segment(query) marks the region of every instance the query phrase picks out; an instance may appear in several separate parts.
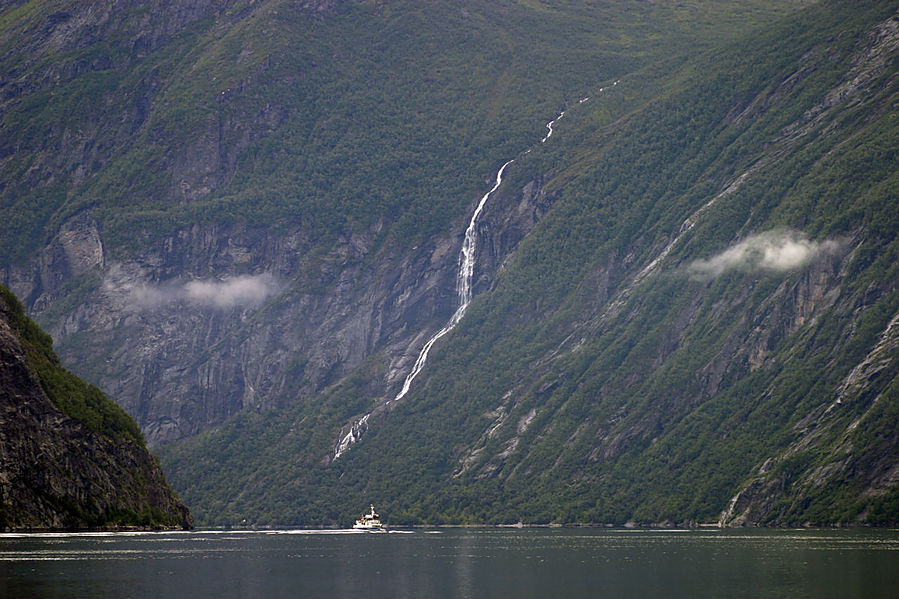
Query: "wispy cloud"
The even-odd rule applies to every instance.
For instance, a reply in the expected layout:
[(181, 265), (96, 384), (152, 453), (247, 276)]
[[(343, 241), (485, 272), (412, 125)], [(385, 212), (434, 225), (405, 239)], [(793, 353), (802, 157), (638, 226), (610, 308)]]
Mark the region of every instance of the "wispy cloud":
[(260, 304), (278, 291), (279, 284), (271, 274), (247, 275), (217, 279), (155, 284), (134, 283), (121, 269), (113, 267), (105, 280), (107, 290), (124, 296), (125, 302), (134, 309), (140, 310), (153, 309), (176, 303), (215, 309), (228, 309), (236, 307), (251, 307)]
[(835, 252), (840, 246), (840, 242), (832, 240), (817, 242), (809, 240), (802, 234), (794, 231), (769, 231), (749, 237), (711, 258), (697, 260), (688, 265), (687, 270), (692, 278), (700, 280), (710, 280), (731, 269), (737, 269), (747, 271), (766, 271), (784, 272), (800, 269), (819, 255)]
[(229, 308), (239, 305), (258, 305), (275, 292), (276, 285), (271, 275), (264, 274), (256, 276), (243, 276), (217, 281), (190, 281), (184, 285), (184, 292), (186, 300), (190, 303), (220, 308)]

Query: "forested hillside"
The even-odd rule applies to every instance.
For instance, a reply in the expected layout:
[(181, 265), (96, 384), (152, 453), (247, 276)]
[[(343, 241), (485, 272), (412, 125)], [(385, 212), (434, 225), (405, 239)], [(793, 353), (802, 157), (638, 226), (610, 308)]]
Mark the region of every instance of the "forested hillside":
[[(365, 379), (348, 380), (327, 395), (328, 411), (315, 406), (250, 417), (166, 451), (166, 462), (183, 488), (198, 482), (203, 491), (189, 495), (213, 523), (249, 514), (261, 521), (344, 520), (353, 506), (374, 497), (397, 522), (703, 522), (783, 524), (845, 522), (887, 523), (896, 521), (897, 278), (895, 6), (825, 4), (703, 56), (679, 73), (670, 92), (612, 123), (590, 130), (590, 110), (601, 111), (602, 98), (575, 111), (562, 129), (558, 164), (546, 172), (522, 170), (503, 190), (513, 207), (529, 180), (554, 204), (448, 339), (439, 345), (409, 395), (375, 422), (351, 452), (328, 464), (334, 426), (365, 407)], [(222, 491), (236, 477), (249, 482), (236, 496)], [(225, 468), (203, 456), (226, 456)], [(632, 81), (624, 79), (614, 92), (624, 94)]]
[[(897, 411), (897, 81), (899, 9), (894, 2), (472, 2), (238, 2), (132, 6), (26, 2), (2, 10), (0, 32), (4, 46), (2, 212), (5, 239), (0, 273), (60, 342), (60, 355), (135, 416), (185, 500), (203, 524), (343, 524), (372, 500), (390, 523), (549, 523), (893, 524), (899, 521)], [(466, 224), (503, 163), (514, 159), (477, 221), (473, 300), (458, 325), (435, 342), (424, 368), (400, 401), (393, 401), (425, 345), (457, 310), (454, 288)], [(346, 452), (334, 451), (355, 422), (360, 436)], [(547, 139), (544, 125), (565, 110)]]
[[(114, 396), (137, 420), (151, 445), (189, 436), (247, 409), (265, 410), (313, 399), (371, 359), (383, 360), (379, 393), (403, 379), (426, 335), (440, 326), (449, 311), (459, 236), (469, 213), (496, 166), (540, 138), (545, 123), (562, 109), (629, 72), (652, 67), (628, 100), (608, 98), (605, 120), (643, 103), (661, 74), (734, 31), (792, 9), (793, 1), (707, 2), (694, 6), (639, 2), (299, 2), (85, 2), (38, 0), (5, 4), (0, 21), (2, 60), (0, 139), (0, 275), (54, 338), (67, 365)], [(526, 211), (509, 226), (500, 260), (534, 224)]]

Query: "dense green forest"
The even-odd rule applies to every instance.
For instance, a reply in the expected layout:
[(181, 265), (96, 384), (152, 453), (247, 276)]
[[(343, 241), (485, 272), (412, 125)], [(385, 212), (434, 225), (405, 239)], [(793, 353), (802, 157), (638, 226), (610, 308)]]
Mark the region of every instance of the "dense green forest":
[[(610, 81), (662, 57), (684, 57), (747, 20), (762, 17), (792, 2), (718, 2), (699, 9), (634, 2), (499, 2), (341, 3), (324, 17), (283, 2), (231, 2), (215, 15), (190, 24), (151, 52), (140, 52), (133, 41), (146, 14), (125, 12), (122, 23), (101, 43), (50, 51), (40, 46), (20, 51), (20, 39), (44, 17), (33, 2), (4, 11), (0, 20), (1, 67), (17, 82), (0, 122), (11, 155), (3, 166), (0, 211), (3, 260), (23, 261), (67, 218), (87, 208), (100, 220), (107, 246), (120, 256), (192, 222), (301, 223), (309, 235), (326, 240), (338, 233), (384, 221), (391, 236), (410, 242), (449, 228), (497, 162), (527, 146), (556, 111)], [(100, 129), (107, 111), (121, 112), (121, 121)], [(55, 2), (58, 16), (65, 19), (67, 2)], [(58, 77), (54, 86), (43, 85), (43, 78)], [(52, 144), (62, 134), (61, 148)]]
[[(796, 524), (895, 524), (899, 522), (897, 380), (899, 350), (897, 115), (899, 32), (896, 2), (512, 0), (174, 3), (166, 7), (97, 2), (88, 17), (70, 0), (33, 0), (0, 9), (0, 165), (0, 281), (14, 288), (78, 373), (115, 392), (156, 446), (171, 482), (202, 525), (344, 525), (373, 501), (388, 523)], [(455, 311), (453, 288), (461, 237), (477, 202), (509, 159), (515, 159), (481, 217), (474, 300), (460, 323), (434, 345), (425, 368), (402, 401), (390, 402), (425, 342)], [(88, 424), (139, 439), (139, 432), (114, 412), (87, 415), (101, 392), (42, 374), (44, 388)], [(216, 291), (267, 281), (260, 300), (219, 306), (190, 300), (191, 283)], [(362, 415), (372, 415), (358, 444), (334, 460), (337, 441)], [(32, 349), (35, 370), (57, 362), (43, 333)], [(551, 138), (542, 144), (546, 123), (564, 110)]]
[[(751, 480), (776, 481), (778, 493), (759, 520), (770, 524), (846, 522), (895, 523), (898, 489), (867, 493), (868, 477), (888, 471), (895, 463), (896, 361), (894, 353), (876, 379), (841, 397), (839, 412), (825, 410), (854, 366), (863, 362), (881, 335), (895, 343), (897, 223), (895, 63), (855, 66), (872, 45), (872, 28), (896, 12), (891, 3), (824, 3), (699, 57), (667, 80), (667, 92), (612, 124), (592, 129), (591, 115), (575, 114), (563, 130), (557, 162), (543, 177), (559, 199), (489, 292), (476, 299), (462, 323), (436, 351), (414, 390), (346, 456), (324, 466), (336, 428), (377, 399), (365, 397), (364, 371), (333, 389), (323, 401), (263, 415), (248, 415), (221, 429), (164, 450), (164, 460), (185, 495), (210, 524), (246, 518), (262, 523), (341, 522), (372, 497), (394, 522), (604, 522), (715, 522), (736, 492)], [(734, 239), (765, 231), (801, 231), (823, 251), (816, 264), (791, 272), (730, 269), (709, 280), (688, 274), (692, 262), (725, 249)], [(669, 243), (678, 241), (652, 276), (636, 276)], [(518, 188), (548, 162), (536, 160), (519, 167)], [(795, 297), (816, 284), (830, 290), (831, 298)], [(603, 115), (602, 99), (578, 109)], [(687, 217), (702, 215), (682, 236)], [(227, 483), (246, 481), (236, 495)], [(830, 103), (838, 92), (849, 98), (841, 104)], [(804, 434), (815, 441), (795, 450)], [(513, 182), (501, 193), (517, 193)], [(758, 469), (769, 458), (773, 470)]]

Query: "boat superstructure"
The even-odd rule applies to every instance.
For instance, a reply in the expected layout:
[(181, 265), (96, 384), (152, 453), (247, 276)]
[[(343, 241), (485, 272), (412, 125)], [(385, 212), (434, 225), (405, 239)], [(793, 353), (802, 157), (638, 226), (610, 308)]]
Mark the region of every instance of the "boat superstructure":
[(353, 529), (374, 530), (383, 530), (383, 525), (372, 503), (370, 507), (370, 513), (364, 514), (354, 522)]

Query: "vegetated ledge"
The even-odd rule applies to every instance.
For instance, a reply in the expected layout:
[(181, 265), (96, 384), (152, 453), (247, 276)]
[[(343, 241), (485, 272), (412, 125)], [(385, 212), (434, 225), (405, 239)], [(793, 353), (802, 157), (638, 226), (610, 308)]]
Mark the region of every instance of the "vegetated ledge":
[(85, 383), (64, 369), (52, 350), (52, 340), (25, 315), (23, 307), (10, 291), (0, 285), (0, 484), (0, 530), (11, 532), (46, 532), (95, 530), (155, 530), (192, 528), (192, 515), (168, 485), (157, 460), (147, 450), (142, 437), (131, 419), (97, 389)]

